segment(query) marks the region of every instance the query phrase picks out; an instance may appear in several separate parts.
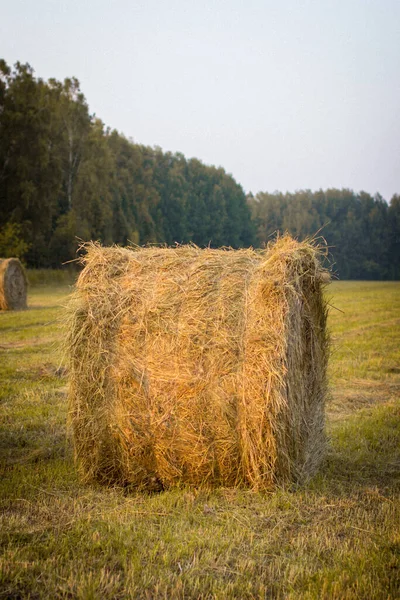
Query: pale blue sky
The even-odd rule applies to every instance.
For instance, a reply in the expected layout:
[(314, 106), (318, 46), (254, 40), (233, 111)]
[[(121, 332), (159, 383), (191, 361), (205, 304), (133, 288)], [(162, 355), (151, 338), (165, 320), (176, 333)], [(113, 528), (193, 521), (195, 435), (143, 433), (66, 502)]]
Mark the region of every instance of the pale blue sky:
[(349, 187), (357, 191), (380, 192), (387, 200), (400, 191), (400, 0), (234, 0), (172, 1), (82, 0), (0, 0), (0, 55), (11, 65), (17, 60), (30, 63), (38, 76), (45, 78), (77, 76), (92, 113), (137, 142), (197, 157), (206, 163), (224, 167), (248, 191), (292, 191), (305, 188)]

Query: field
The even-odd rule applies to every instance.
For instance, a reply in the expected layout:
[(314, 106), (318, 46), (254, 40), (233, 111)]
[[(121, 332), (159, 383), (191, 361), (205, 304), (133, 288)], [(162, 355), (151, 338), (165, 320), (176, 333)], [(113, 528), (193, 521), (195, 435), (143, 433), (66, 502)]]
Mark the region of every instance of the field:
[(60, 317), (70, 289), (62, 278), (46, 285), (46, 279), (36, 276), (29, 295), (29, 311), (0, 314), (0, 598), (77, 598), (81, 599), (234, 598), (346, 599), (399, 599), (400, 593), (400, 283), (335, 282), (329, 287), (332, 352), (329, 373), (331, 393), (327, 408), (328, 454), (320, 474), (303, 488), (280, 489), (270, 494), (233, 489), (200, 490), (184, 489), (149, 495), (118, 489), (83, 486), (77, 478), (66, 430), (66, 374), (60, 343), (63, 333)]

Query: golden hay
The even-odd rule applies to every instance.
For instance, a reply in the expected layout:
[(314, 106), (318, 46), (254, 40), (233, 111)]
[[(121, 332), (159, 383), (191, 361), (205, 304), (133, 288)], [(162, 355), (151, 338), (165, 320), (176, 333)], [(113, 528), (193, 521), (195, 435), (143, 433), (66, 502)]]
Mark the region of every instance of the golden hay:
[(324, 408), (328, 346), (326, 330), (326, 308), (321, 289), (330, 276), (321, 266), (319, 249), (309, 242), (300, 243), (285, 235), (263, 251), (202, 249), (192, 246), (126, 249), (89, 244), (70, 312), (68, 348), (70, 357), (70, 415), (76, 456), (80, 471), (86, 481), (132, 485), (152, 489), (182, 484), (246, 485), (256, 489), (268, 488), (278, 482), (302, 481), (316, 471), (324, 450)]
[(24, 269), (20, 261), (16, 258), (11, 258), (7, 259), (0, 259), (0, 310), (21, 310), (27, 308), (27, 280)]

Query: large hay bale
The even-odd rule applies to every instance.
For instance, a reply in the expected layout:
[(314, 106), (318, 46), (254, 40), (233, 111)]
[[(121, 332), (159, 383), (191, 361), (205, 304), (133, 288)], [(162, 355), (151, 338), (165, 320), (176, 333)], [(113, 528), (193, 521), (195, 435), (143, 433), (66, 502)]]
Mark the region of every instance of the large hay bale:
[(19, 259), (15, 258), (10, 258), (6, 259), (0, 259), (0, 310), (21, 310), (27, 308), (27, 280), (25, 271)]
[(89, 245), (73, 302), (68, 342), (70, 355), (70, 413), (76, 457), (84, 479), (149, 488), (185, 484), (246, 485), (256, 489), (268, 488), (278, 482), (303, 480), (313, 473), (320, 462), (324, 447), (324, 408), (327, 355), (326, 310), (322, 289), (327, 274), (320, 265), (318, 248), (308, 242), (300, 243), (285, 235), (265, 251), (200, 249), (196, 247), (122, 249)]

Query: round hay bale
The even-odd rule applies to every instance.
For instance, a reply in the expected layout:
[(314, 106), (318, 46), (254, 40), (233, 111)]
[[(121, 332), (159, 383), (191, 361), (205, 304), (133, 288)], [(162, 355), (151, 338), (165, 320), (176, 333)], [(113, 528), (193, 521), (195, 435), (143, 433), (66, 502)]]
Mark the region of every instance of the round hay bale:
[(15, 258), (11, 258), (7, 259), (0, 259), (0, 310), (21, 310), (27, 308), (27, 280), (25, 271), (19, 259)]
[(68, 345), (70, 360), (70, 417), (77, 463), (85, 480), (114, 484), (126, 484), (151, 489), (183, 484), (200, 485), (248, 486), (255, 489), (267, 489), (278, 482), (303, 481), (316, 471), (324, 451), (324, 411), (328, 341), (326, 329), (326, 306), (322, 291), (327, 272), (321, 267), (318, 248), (307, 242), (300, 243), (285, 235), (264, 251), (199, 249), (190, 245), (174, 248), (104, 248), (94, 244), (89, 245), (70, 310)]

